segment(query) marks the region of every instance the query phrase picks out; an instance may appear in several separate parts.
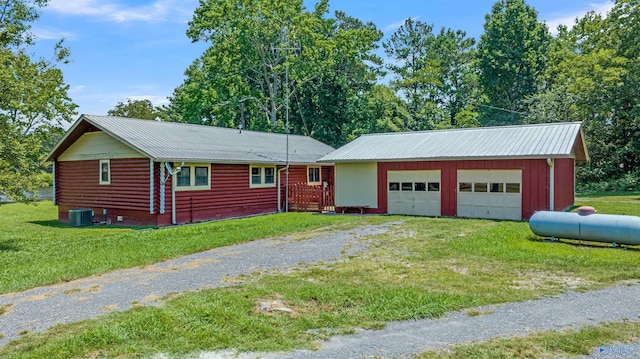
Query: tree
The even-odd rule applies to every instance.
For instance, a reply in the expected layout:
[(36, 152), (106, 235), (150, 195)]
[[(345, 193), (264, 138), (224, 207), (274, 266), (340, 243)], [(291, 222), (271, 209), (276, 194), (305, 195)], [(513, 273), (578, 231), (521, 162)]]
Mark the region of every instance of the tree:
[(151, 101), (147, 99), (135, 100), (127, 99), (127, 103), (118, 102), (114, 108), (108, 111), (108, 115), (114, 116), (152, 120), (161, 120), (166, 118), (166, 115), (162, 108), (154, 106)]
[(477, 113), (480, 95), (477, 73), (474, 63), (475, 57), (475, 39), (466, 37), (466, 32), (442, 28), (438, 34), (433, 34), (433, 26), (409, 18), (383, 45), (388, 56), (395, 60), (387, 66), (397, 76), (390, 83), (407, 100), (408, 108), (414, 121), (407, 122), (407, 129), (415, 130), (437, 128), (466, 127), (477, 126)]
[(63, 122), (70, 121), (76, 107), (67, 94), (69, 86), (64, 83), (62, 72), (54, 65), (66, 62), (70, 52), (62, 46), (62, 42), (56, 43), (51, 60), (40, 59), (34, 60), (26, 53), (26, 47), (33, 44), (33, 35), (29, 32), (30, 24), (38, 18), (38, 8), (47, 5), (47, 0), (0, 0), (0, 156), (0, 193), (15, 200), (24, 201), (32, 200), (40, 185), (39, 175), (44, 168), (44, 154), (42, 143), (47, 138), (41, 130), (37, 135), (38, 128), (59, 125)]
[(406, 124), (411, 121), (411, 116), (407, 109), (405, 101), (398, 97), (393, 89), (384, 85), (375, 85), (359, 99), (356, 105), (354, 116), (355, 120), (346, 125), (346, 142), (352, 141), (364, 134), (375, 133), (400, 132), (406, 130)]
[(334, 51), (325, 53), (320, 64), (322, 69), (313, 80), (302, 84), (295, 93), (292, 104), (292, 130), (296, 133), (308, 135), (333, 146), (340, 146), (347, 142), (352, 128), (359, 126), (358, 122), (372, 120), (361, 118), (361, 106), (363, 99), (367, 98), (380, 73), (382, 60), (373, 53), (382, 35), (371, 22), (366, 24), (337, 10), (334, 18), (325, 20), (324, 37), (332, 40)]
[(435, 113), (438, 109), (433, 99), (436, 87), (441, 84), (439, 77), (439, 61), (433, 56), (436, 42), (433, 32), (433, 26), (410, 18), (383, 44), (386, 54), (394, 60), (386, 66), (397, 76), (391, 82), (392, 86), (406, 99), (408, 109), (414, 121), (407, 123), (408, 129), (415, 130), (428, 128), (429, 117), (440, 117)]
[(212, 45), (187, 69), (185, 82), (175, 90), (169, 106), (170, 118), (176, 121), (231, 127), (241, 126), (252, 129), (267, 131), (285, 131), (285, 106), (289, 95), (290, 128), (294, 133), (305, 134), (334, 145), (344, 143), (346, 136), (343, 125), (351, 121), (355, 101), (375, 83), (382, 61), (374, 52), (383, 34), (371, 23), (363, 23), (337, 10), (334, 18), (328, 18), (328, 1), (321, 0), (312, 12), (306, 12), (300, 0), (267, 1), (231, 0), (202, 0), (190, 24), (188, 35), (195, 41), (208, 41)]
[(287, 65), (292, 69), (291, 79), (297, 81), (299, 85), (315, 77), (311, 69), (315, 63), (314, 52), (323, 50), (314, 47), (321, 44), (314, 38), (314, 33), (322, 23), (322, 16), (328, 7), (326, 1), (319, 3), (315, 13), (304, 12), (301, 0), (266, 1), (238, 0), (202, 0), (191, 21), (187, 34), (193, 41), (208, 41), (212, 46), (187, 71), (188, 80), (176, 91), (174, 104), (192, 108), (192, 98), (210, 97), (212, 103), (205, 103), (205, 111), (196, 111), (190, 116), (199, 114), (200, 118), (181, 118), (189, 122), (229, 123), (229, 109), (237, 111), (243, 107), (251, 113), (258, 111), (276, 127), (278, 112), (282, 110), (285, 102), (282, 94), (295, 92), (295, 87), (285, 88), (284, 76)]
[(618, 0), (609, 14), (605, 17), (592, 12), (577, 20), (571, 31), (561, 26), (558, 37), (553, 42), (550, 53), (550, 62), (544, 77), (546, 86), (545, 91), (531, 97), (528, 101), (530, 105), (527, 122), (583, 121), (586, 138), (591, 157), (590, 162), (579, 167), (577, 171), (578, 180), (583, 183), (596, 182), (602, 183), (629, 176), (640, 176), (640, 102), (636, 92), (640, 84), (640, 69), (638, 65), (640, 30), (638, 23), (640, 16), (640, 2), (636, 0)]
[(511, 124), (518, 124), (522, 122), (521, 114), (526, 111), (525, 98), (538, 92), (541, 84), (541, 76), (545, 69), (548, 57), (548, 49), (551, 39), (549, 32), (545, 24), (538, 22), (536, 10), (528, 5), (522, 0), (500, 0), (494, 4), (491, 14), (486, 15), (484, 28), (485, 32), (481, 36), (478, 46), (478, 64), (480, 72), (480, 82), (484, 94), (488, 97), (488, 102), (481, 115), (481, 122), (486, 125)]

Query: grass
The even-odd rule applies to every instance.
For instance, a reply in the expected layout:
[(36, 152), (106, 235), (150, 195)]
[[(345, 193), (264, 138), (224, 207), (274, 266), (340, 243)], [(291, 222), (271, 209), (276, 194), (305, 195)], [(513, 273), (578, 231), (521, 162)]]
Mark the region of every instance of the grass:
[(640, 216), (640, 192), (625, 193), (625, 192), (606, 192), (602, 193), (598, 193), (578, 195), (575, 202), (576, 208), (582, 205), (592, 205), (599, 213), (616, 214), (622, 214)]
[[(580, 330), (562, 331), (547, 331), (530, 335), (525, 337), (495, 339), (482, 343), (476, 343), (456, 345), (446, 350), (439, 350), (429, 351), (416, 356), (416, 359), (452, 359), (483, 358), (500, 359), (521, 358), (536, 359), (581, 356), (592, 354), (594, 347), (604, 357), (616, 354), (626, 354), (625, 357), (631, 357), (631, 353), (640, 353), (640, 345), (637, 345), (637, 340), (640, 336), (640, 322), (629, 322), (625, 321), (586, 327)], [(604, 343), (626, 343), (617, 348)]]
[[(601, 287), (640, 276), (640, 257), (635, 249), (625, 250), (546, 242), (530, 233), (526, 222), (492, 221), (449, 218), (427, 218), (405, 217), (405, 223), (391, 233), (370, 238), (375, 244), (370, 252), (330, 266), (322, 265), (306, 267), (289, 274), (270, 274), (229, 287), (212, 289), (178, 296), (157, 307), (137, 307), (128, 311), (111, 313), (95, 320), (58, 326), (42, 334), (32, 333), (0, 348), (0, 358), (149, 357), (161, 352), (177, 355), (194, 354), (204, 350), (276, 351), (317, 347), (321, 341), (336, 333), (350, 333), (356, 328), (382, 328), (388, 321), (437, 317), (451, 311), (498, 303), (531, 299), (572, 289), (581, 290)], [(261, 301), (281, 300), (294, 314), (260, 312), (257, 308)], [(384, 221), (393, 217), (337, 217), (332, 218), (350, 218), (354, 221)], [(605, 198), (579, 199), (597, 208), (602, 207)], [(277, 226), (276, 222), (288, 220), (286, 216), (271, 217), (260, 224)], [(558, 343), (559, 347), (570, 347), (573, 340)], [(611, 341), (625, 340), (612, 331)], [(633, 197), (618, 197), (622, 201), (632, 201)], [(293, 237), (304, 238), (304, 229)], [(470, 315), (485, 314), (471, 311)]]
[(119, 269), (145, 265), (180, 256), (213, 248), (268, 237), (284, 235), (321, 228), (344, 228), (368, 223), (390, 221), (391, 217), (323, 216), (306, 213), (292, 213), (264, 216), (161, 229), (145, 229), (98, 226), (71, 229), (68, 224), (57, 222), (57, 209), (49, 202), (41, 202), (36, 205), (6, 204), (0, 205), (0, 294), (66, 281)]

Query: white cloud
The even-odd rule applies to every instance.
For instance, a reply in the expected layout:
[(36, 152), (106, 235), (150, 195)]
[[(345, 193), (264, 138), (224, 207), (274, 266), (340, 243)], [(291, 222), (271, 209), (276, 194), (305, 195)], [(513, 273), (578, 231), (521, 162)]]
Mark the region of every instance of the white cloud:
[(84, 91), (85, 87), (85, 85), (76, 85), (71, 87), (70, 87), (68, 91), (69, 94), (76, 94), (81, 93)]
[(609, 11), (614, 7), (614, 3), (609, 0), (598, 3), (593, 3), (589, 4), (589, 8), (575, 11), (570, 13), (550, 15), (552, 16), (544, 21), (549, 28), (550, 32), (554, 35), (558, 34), (557, 33), (557, 29), (559, 25), (564, 25), (571, 29), (575, 23), (576, 18), (581, 18), (588, 12), (593, 11), (602, 15), (606, 16)]
[[(383, 31), (386, 32), (394, 31), (403, 25), (404, 25), (407, 19), (403, 19), (403, 20), (394, 23), (388, 24), (390, 25), (385, 26)], [(417, 16), (409, 18), (412, 20), (415, 21), (420, 17)]]
[(33, 34), (35, 35), (37, 39), (46, 40), (59, 40), (63, 38), (67, 40), (74, 40), (79, 37), (74, 33), (57, 29), (52, 28), (46, 29), (45, 28), (33, 27), (32, 30)]
[(145, 100), (146, 99), (150, 101), (155, 106), (160, 106), (169, 104), (169, 100), (167, 96), (149, 95), (138, 95), (134, 96), (126, 96), (126, 98), (130, 99), (133, 101)]
[(166, 0), (154, 0), (151, 4), (139, 6), (131, 6), (122, 4), (115, 0), (108, 1), (92, 0), (52, 0), (46, 9), (65, 15), (87, 16), (118, 23), (134, 21), (150, 22), (171, 21), (182, 22), (191, 15), (196, 5), (194, 1)]

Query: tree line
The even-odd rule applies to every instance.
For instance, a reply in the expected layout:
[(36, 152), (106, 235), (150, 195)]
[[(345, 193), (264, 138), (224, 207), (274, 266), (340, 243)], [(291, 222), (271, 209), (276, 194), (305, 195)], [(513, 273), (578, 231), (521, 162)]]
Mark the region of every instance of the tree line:
[[(555, 37), (539, 19), (537, 11), (523, 0), (498, 0), (485, 17), (484, 32), (477, 40), (459, 29), (437, 28), (427, 22), (409, 19), (386, 39), (374, 23), (361, 21), (341, 11), (330, 12), (329, 0), (320, 0), (313, 9), (305, 9), (302, 0), (201, 0), (186, 32), (191, 42), (203, 41), (210, 45), (185, 71), (185, 81), (175, 89), (167, 106), (155, 107), (148, 100), (119, 103), (108, 114), (189, 123), (308, 135), (337, 148), (365, 133), (424, 130), (582, 120), (591, 161), (577, 169), (578, 182), (586, 189), (640, 189), (640, 108), (638, 92), (640, 79), (640, 0), (616, 0), (613, 9), (605, 16), (591, 12), (577, 19), (572, 27), (560, 26)], [(3, 151), (0, 161), (0, 192), (7, 192), (7, 184), (22, 166), (13, 159), (41, 157), (43, 151), (18, 150), (21, 155), (5, 159), (9, 141), (19, 141), (26, 149), (35, 147), (25, 139), (52, 144), (41, 133), (59, 121), (67, 121), (75, 108), (55, 64), (66, 61), (69, 51), (60, 44), (54, 50), (54, 61), (32, 60), (21, 50), (31, 42), (28, 25), (37, 19), (37, 8), (46, 5), (47, 0), (5, 1), (4, 13), (0, 13), (0, 44), (2, 63), (0, 105)], [(23, 86), (10, 89), (41, 89), (46, 92), (23, 91), (19, 107), (4, 90), (25, 68), (49, 76), (41, 83), (32, 83), (25, 74)], [(38, 107), (38, 100), (52, 106)]]

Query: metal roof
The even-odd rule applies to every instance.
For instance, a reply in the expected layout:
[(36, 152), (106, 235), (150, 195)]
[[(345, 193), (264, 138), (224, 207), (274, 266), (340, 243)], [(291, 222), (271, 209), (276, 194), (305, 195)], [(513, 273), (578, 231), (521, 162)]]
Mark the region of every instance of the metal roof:
[[(155, 161), (213, 162), (234, 163), (266, 163), (270, 164), (286, 162), (286, 135), (282, 134), (250, 131), (217, 127), (106, 116), (81, 115), (52, 151), (48, 159), (53, 160), (66, 150), (74, 141), (93, 126)], [(335, 149), (310, 137), (294, 135), (289, 135), (289, 164), (304, 164), (315, 163), (318, 159)]]
[(471, 160), (521, 158), (574, 158), (579, 161), (587, 161), (588, 157), (582, 134), (580, 121), (570, 123), (559, 123), (462, 129), (364, 135), (320, 159), (319, 162), (405, 161), (421, 160)]

